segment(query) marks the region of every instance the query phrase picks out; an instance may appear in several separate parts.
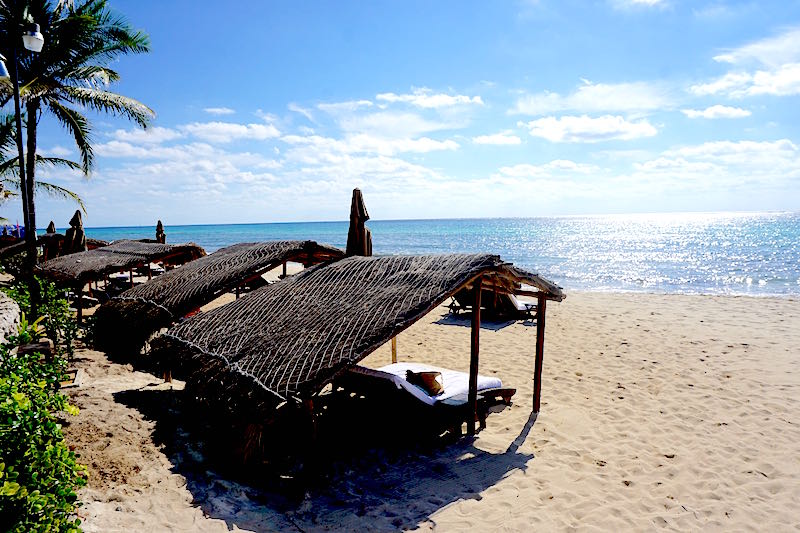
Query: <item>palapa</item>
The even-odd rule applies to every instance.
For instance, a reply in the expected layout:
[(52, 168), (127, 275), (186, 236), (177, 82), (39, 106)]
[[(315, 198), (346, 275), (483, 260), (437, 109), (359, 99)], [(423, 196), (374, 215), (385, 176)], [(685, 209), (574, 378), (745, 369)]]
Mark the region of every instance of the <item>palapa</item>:
[(109, 273), (137, 268), (154, 261), (165, 261), (170, 260), (176, 263), (187, 262), (205, 255), (204, 249), (193, 243), (169, 245), (129, 240), (118, 240), (107, 246), (59, 257), (45, 262), (37, 267), (38, 273), (57, 282), (79, 288), (91, 281), (99, 280)]
[(146, 283), (128, 290), (106, 302), (95, 312), (96, 322), (96, 335), (95, 344), (97, 348), (109, 352), (137, 353), (147, 339), (160, 328), (168, 326), (188, 313), (212, 301), (220, 295), (252, 280), (288, 261), (301, 263), (307, 266), (338, 259), (344, 256), (344, 252), (336, 248), (319, 244), (313, 241), (273, 241), (269, 242), (243, 243), (230, 246), (157, 277)]
[(244, 416), (263, 414), (285, 400), (303, 401), (310, 398), (336, 377), (433, 309), (456, 291), (479, 280), (501, 291), (514, 292), (524, 283), (536, 288), (539, 297), (560, 301), (565, 296), (559, 287), (537, 275), (517, 269), (492, 254), (371, 257), (351, 257), (309, 269), (285, 281), (259, 289), (247, 297), (187, 320), (173, 327), (154, 342), (151, 355), (185, 377), (188, 386), (217, 405)]

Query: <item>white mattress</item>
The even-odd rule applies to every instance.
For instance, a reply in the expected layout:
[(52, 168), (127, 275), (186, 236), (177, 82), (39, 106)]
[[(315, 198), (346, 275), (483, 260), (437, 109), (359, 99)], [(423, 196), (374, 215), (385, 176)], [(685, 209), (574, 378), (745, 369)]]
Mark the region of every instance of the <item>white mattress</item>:
[[(351, 369), (352, 372), (378, 377), (391, 381), (399, 388), (403, 388), (420, 400), (429, 405), (433, 405), (438, 402), (453, 404), (466, 403), (469, 389), (469, 374), (452, 370), (419, 363), (394, 363), (375, 370), (360, 366), (356, 366)], [(419, 386), (409, 383), (405, 378), (407, 369), (416, 372), (431, 371), (440, 372), (442, 376), (443, 390), (440, 394), (433, 396), (429, 395)], [(502, 381), (498, 378), (478, 375), (477, 391), (502, 387)]]

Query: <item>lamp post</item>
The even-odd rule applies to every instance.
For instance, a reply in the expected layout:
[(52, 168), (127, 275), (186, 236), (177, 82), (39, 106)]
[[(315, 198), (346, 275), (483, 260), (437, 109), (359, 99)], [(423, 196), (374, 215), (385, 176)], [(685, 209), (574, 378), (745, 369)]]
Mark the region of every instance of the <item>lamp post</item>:
[[(4, 57), (0, 54), (0, 78), (11, 79), (13, 89), (15, 108), (16, 141), (18, 152), (18, 161), (20, 176), (20, 184), (23, 212), (23, 220), (25, 227), (25, 238), (28, 258), (26, 262), (30, 293), (32, 313), (35, 317), (39, 298), (39, 290), (34, 278), (34, 269), (37, 257), (35, 215), (30, 208), (30, 200), (33, 193), (33, 183), (29, 183), (25, 173), (25, 166), (22, 133), (21, 112), (19, 88), (17, 46), (12, 44), (12, 56), (11, 60), (12, 72), (10, 76), (5, 64)], [(38, 53), (42, 50), (44, 39), (38, 24), (32, 23), (23, 30), (22, 39), (24, 48), (32, 52)]]

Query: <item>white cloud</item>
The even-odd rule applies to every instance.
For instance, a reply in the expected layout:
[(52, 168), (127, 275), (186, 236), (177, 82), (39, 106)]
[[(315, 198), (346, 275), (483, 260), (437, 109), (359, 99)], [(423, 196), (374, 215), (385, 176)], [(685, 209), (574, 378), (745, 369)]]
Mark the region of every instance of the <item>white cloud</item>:
[(614, 140), (629, 140), (657, 135), (657, 129), (646, 120), (630, 121), (620, 116), (605, 115), (596, 118), (584, 115), (578, 116), (547, 117), (518, 125), (528, 127), (530, 135), (543, 138), (552, 142), (579, 142), (590, 143)]
[(484, 135), (473, 137), (472, 140), (475, 144), (488, 145), (518, 145), (522, 142), (519, 137), (508, 132), (499, 133), (488, 135)]
[(425, 137), (413, 139), (393, 139), (364, 134), (356, 134), (337, 139), (315, 135), (307, 136), (291, 135), (285, 136), (281, 139), (288, 144), (296, 146), (304, 146), (307, 150), (290, 152), (291, 157), (300, 157), (305, 161), (310, 163), (320, 159), (334, 159), (340, 154), (349, 154), (362, 153), (384, 155), (393, 155), (406, 152), (423, 153), (446, 150), (456, 150), (461, 146), (453, 140), (439, 141)]
[(409, 113), (385, 111), (360, 115), (346, 115), (339, 120), (340, 127), (345, 131), (351, 133), (366, 133), (385, 137), (404, 138), (415, 137), (419, 135), (431, 132), (461, 127), (463, 124), (435, 119), (429, 119), (414, 113)]
[(715, 61), (737, 66), (738, 70), (731, 71), (712, 81), (693, 85), (689, 88), (690, 92), (699, 95), (710, 95), (723, 94), (733, 98), (763, 95), (784, 96), (800, 94), (800, 28), (793, 28), (773, 37), (766, 38), (728, 51), (713, 57)]
[(40, 155), (51, 157), (55, 157), (64, 158), (72, 155), (75, 153), (72, 149), (59, 145), (48, 148), (39, 148), (38, 151)]
[(735, 90), (739, 90), (743, 87), (746, 87), (752, 80), (752, 75), (744, 72), (730, 72), (711, 82), (693, 85), (689, 88), (690, 92), (700, 96), (711, 95), (723, 93), (730, 93)]
[(214, 115), (230, 115), (235, 113), (234, 109), (226, 107), (208, 107), (203, 109), (206, 113)]
[(707, 119), (730, 118), (743, 118), (751, 115), (750, 111), (745, 109), (721, 105), (714, 105), (702, 110), (688, 109), (681, 110), (688, 118), (703, 118)]
[(111, 133), (111, 137), (116, 140), (138, 144), (158, 144), (180, 138), (184, 136), (182, 133), (174, 129), (157, 126), (153, 126), (146, 129), (137, 128), (128, 130), (118, 129)]
[(376, 96), (376, 100), (392, 103), (405, 103), (422, 108), (433, 109), (458, 105), (484, 105), (480, 96), (452, 95), (441, 93), (433, 93), (430, 89), (424, 88), (414, 89), (411, 94), (382, 93)]
[(660, 84), (641, 82), (610, 84), (586, 82), (575, 91), (564, 96), (554, 92), (546, 92), (519, 97), (509, 114), (541, 115), (569, 111), (586, 113), (635, 112), (642, 112), (666, 109), (674, 107), (674, 99), (669, 90)]
[(663, 154), (668, 157), (678, 157), (723, 163), (729, 165), (736, 165), (746, 168), (762, 165), (769, 169), (770, 161), (774, 161), (776, 170), (779, 166), (779, 162), (793, 162), (794, 166), (800, 168), (800, 151), (797, 145), (787, 139), (782, 139), (775, 141), (717, 141), (671, 150)]
[(373, 106), (372, 102), (368, 100), (352, 100), (348, 101), (331, 103), (321, 103), (317, 105), (317, 108), (325, 112), (333, 114), (345, 112), (352, 112), (359, 109)]
[(667, 4), (666, 0), (611, 0), (612, 6), (616, 9), (628, 9), (644, 7), (665, 7)]
[(728, 51), (713, 58), (715, 61), (733, 64), (754, 63), (772, 67), (778, 67), (787, 63), (797, 62), (800, 58), (800, 28), (793, 28), (779, 35), (763, 39)]
[(634, 172), (628, 175), (621, 175), (616, 178), (617, 186), (623, 185), (650, 194), (673, 194), (677, 192), (708, 193), (747, 191), (751, 194), (788, 187), (800, 177), (800, 151), (796, 145), (787, 139), (772, 141), (715, 141), (665, 151), (654, 159), (634, 164)]
[(800, 63), (789, 63), (771, 70), (759, 70), (752, 73), (744, 72), (730, 72), (712, 82), (694, 85), (689, 88), (691, 92), (698, 95), (709, 95), (724, 94), (732, 98), (762, 95), (787, 96), (800, 94)]
[(220, 122), (207, 122), (203, 123), (195, 122), (181, 127), (181, 129), (190, 135), (209, 142), (225, 143), (240, 139), (263, 140), (277, 137), (281, 134), (276, 127), (270, 124), (244, 124)]
[(287, 106), (288, 110), (296, 113), (300, 114), (305, 117), (310, 121), (314, 121), (313, 115), (312, 115), (310, 110), (303, 107), (295, 103), (289, 103)]
[(551, 177), (566, 174), (588, 174), (601, 172), (601, 169), (597, 166), (579, 163), (569, 160), (554, 160), (548, 163), (540, 165), (526, 164), (519, 164), (511, 166), (503, 166), (498, 169), (498, 175), (520, 178), (545, 177)]

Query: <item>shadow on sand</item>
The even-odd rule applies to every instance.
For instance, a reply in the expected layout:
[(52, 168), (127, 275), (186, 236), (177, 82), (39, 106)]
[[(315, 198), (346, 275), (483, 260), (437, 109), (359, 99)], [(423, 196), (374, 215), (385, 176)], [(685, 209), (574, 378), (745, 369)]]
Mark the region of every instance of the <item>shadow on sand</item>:
[[(435, 323), (439, 325), (461, 326), (467, 328), (471, 327), (471, 312), (465, 312), (457, 315), (450, 313), (443, 314)], [(528, 327), (535, 326), (536, 322), (532, 319), (518, 320), (504, 320), (498, 321), (485, 319), (482, 315), (481, 320), (481, 329), (486, 329), (494, 331), (498, 331), (504, 328), (519, 322)]]
[[(464, 438), (450, 444), (420, 444), (379, 441), (372, 438), (371, 421), (366, 419), (361, 422), (362, 435), (352, 435), (353, 431), (320, 431), (317, 450), (339, 449), (318, 465), (319, 477), (316, 482), (293, 494), (275, 480), (255, 479), (252, 474), (247, 481), (219, 460), (221, 456), (231, 454), (211, 444), (209, 437), (221, 432), (201, 417), (186, 416), (197, 409), (194, 403), (185, 400), (183, 391), (142, 389), (115, 393), (116, 400), (139, 411), (146, 417), (156, 422), (155, 442), (163, 446), (175, 472), (185, 477), (195, 502), (207, 516), (224, 520), (231, 529), (235, 525), (242, 529), (311, 531), (320, 530), (382, 530), (413, 529), (422, 524), (433, 525), (432, 515), (438, 510), (458, 500), (481, 499), (480, 493), (516, 470), (525, 470), (533, 455), (518, 453), (536, 419), (533, 412), (519, 435), (504, 453), (492, 454), (476, 448), (470, 438)], [(348, 412), (348, 418), (358, 417), (360, 413)], [(349, 448), (348, 437), (354, 445)]]

